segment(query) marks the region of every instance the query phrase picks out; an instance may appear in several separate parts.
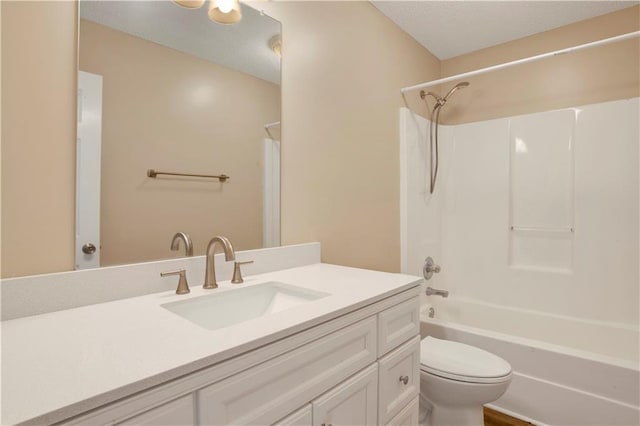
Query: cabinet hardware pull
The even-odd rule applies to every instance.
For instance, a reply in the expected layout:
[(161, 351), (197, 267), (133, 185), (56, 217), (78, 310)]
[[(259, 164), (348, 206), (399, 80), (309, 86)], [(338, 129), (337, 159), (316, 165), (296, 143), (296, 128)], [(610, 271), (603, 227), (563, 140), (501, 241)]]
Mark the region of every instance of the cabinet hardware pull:
[(405, 375), (406, 376), (400, 376), (399, 381), (403, 383), (405, 385), (407, 385), (409, 380), (409, 377)]

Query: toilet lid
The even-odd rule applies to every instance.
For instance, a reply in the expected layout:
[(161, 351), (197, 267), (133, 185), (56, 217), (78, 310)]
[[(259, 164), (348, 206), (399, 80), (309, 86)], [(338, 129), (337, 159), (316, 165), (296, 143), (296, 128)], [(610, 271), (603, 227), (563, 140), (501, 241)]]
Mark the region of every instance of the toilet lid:
[(509, 379), (511, 374), (511, 366), (507, 361), (485, 350), (457, 342), (439, 339), (429, 336), (421, 341), (420, 356), (422, 370), (441, 377), (465, 382), (480, 383), (498, 383)]

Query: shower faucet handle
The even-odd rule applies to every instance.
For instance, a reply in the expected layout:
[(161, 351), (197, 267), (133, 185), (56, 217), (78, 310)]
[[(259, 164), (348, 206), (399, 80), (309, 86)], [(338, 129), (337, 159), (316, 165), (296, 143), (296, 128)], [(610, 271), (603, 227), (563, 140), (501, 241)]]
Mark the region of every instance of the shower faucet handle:
[(423, 275), (426, 280), (428, 280), (432, 277), (434, 273), (438, 273), (442, 270), (440, 266), (435, 264), (434, 260), (433, 260), (430, 256), (426, 258), (425, 263), (423, 269)]

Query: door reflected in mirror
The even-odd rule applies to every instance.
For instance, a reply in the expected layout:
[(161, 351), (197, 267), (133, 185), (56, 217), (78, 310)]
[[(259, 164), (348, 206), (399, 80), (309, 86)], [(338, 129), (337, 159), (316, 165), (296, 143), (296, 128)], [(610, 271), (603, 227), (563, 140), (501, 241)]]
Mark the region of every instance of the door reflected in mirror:
[[(233, 25), (220, 25), (208, 19), (206, 8), (188, 10), (168, 1), (84, 1), (80, 3), (76, 231), (76, 269), (155, 260), (185, 255), (170, 250), (171, 239), (177, 231), (191, 235), (195, 255), (202, 255), (210, 238), (215, 235), (227, 235), (237, 251), (280, 245), (280, 57), (271, 49), (281, 32), (280, 23), (243, 4), (242, 21)], [(227, 180), (199, 176), (147, 175), (148, 169), (179, 174), (229, 176)], [(92, 254), (82, 250), (89, 243), (98, 248)]]

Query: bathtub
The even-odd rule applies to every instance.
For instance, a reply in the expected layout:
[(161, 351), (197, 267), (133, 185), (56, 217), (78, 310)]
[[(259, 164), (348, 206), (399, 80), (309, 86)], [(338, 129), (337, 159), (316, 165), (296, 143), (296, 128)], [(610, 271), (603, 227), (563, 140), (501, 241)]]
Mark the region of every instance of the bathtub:
[[(487, 406), (538, 425), (578, 425), (611, 426), (640, 424), (640, 370), (638, 366), (639, 336), (638, 328), (621, 324), (589, 321), (526, 310), (509, 308), (467, 299), (455, 298), (434, 300), (430, 297), (433, 304), (423, 303), (421, 310), (421, 334), (465, 343), (485, 349), (502, 357), (510, 362), (514, 372), (511, 386), (502, 398)], [(430, 307), (434, 312), (434, 318), (429, 317)]]

